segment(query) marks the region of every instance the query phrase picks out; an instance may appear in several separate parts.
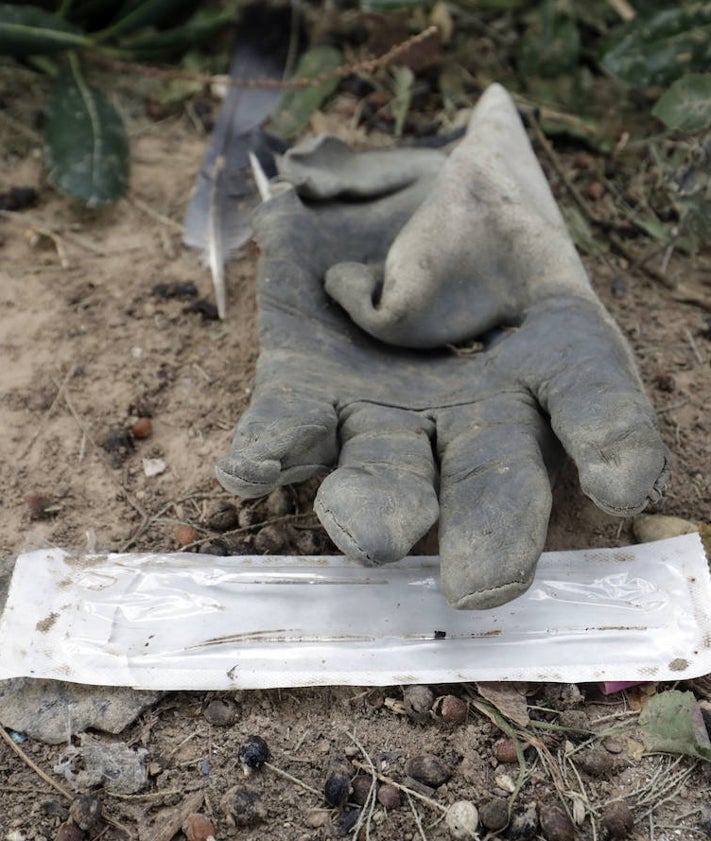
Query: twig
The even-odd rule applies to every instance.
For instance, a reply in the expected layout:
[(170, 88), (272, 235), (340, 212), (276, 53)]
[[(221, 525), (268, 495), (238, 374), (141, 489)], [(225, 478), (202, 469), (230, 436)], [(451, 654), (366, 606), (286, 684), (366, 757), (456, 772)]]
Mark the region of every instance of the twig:
[(418, 812), (413, 802), (409, 792), (405, 792), (406, 798), (413, 814), (417, 828), (420, 834), (422, 841), (428, 841), (426, 834), (424, 829)]
[(431, 25), (421, 32), (392, 47), (389, 51), (378, 57), (340, 66), (332, 71), (306, 79), (275, 80), (271, 79), (233, 79), (228, 77), (205, 74), (199, 74), (154, 67), (136, 63), (123, 61), (96, 54), (86, 54), (86, 59), (109, 70), (121, 73), (134, 73), (149, 78), (188, 81), (206, 85), (216, 84), (247, 89), (301, 89), (319, 85), (325, 82), (358, 74), (371, 74), (391, 63), (413, 47), (439, 34), (438, 27)]
[(75, 371), (75, 366), (71, 365), (62, 381), (57, 387), (57, 392), (51, 404), (47, 410), (43, 418), (42, 423), (38, 426), (33, 435), (19, 456), (19, 461), (23, 461), (27, 456), (38, 439), (46, 429), (52, 415), (63, 395), (66, 386)]
[(371, 822), (375, 806), (377, 794), (376, 789), (377, 771), (373, 762), (367, 751), (355, 735), (347, 731), (346, 734), (360, 751), (368, 766), (371, 777), (371, 785), (366, 800), (360, 813), (357, 822), (352, 831), (354, 838), (358, 838), (358, 834), (361, 826), (365, 823), (366, 835), (366, 841), (370, 840), (370, 830)]
[(632, 20), (636, 17), (637, 11), (625, 0), (607, 0), (608, 4), (620, 17), (623, 21), (627, 22)]
[(263, 765), (276, 774), (286, 779), (317, 796), (320, 800), (323, 796), (323, 793), (315, 789), (291, 774), (281, 769), (277, 766), (267, 761)]
[(55, 781), (44, 771), (13, 741), (4, 728), (0, 726), (0, 736), (25, 764), (44, 781), (70, 801), (74, 799), (73, 795), (60, 784)]
[[(447, 814), (447, 808), (433, 799), (426, 796), (409, 787), (404, 785), (385, 775), (380, 772), (376, 771), (376, 776), (379, 781), (392, 785), (405, 794), (409, 794), (434, 809), (444, 814)], [(355, 767), (366, 772), (370, 773), (370, 768), (365, 764), (357, 760), (351, 761)]]
[(39, 217), (25, 211), (13, 211), (0, 209), (0, 216), (7, 219), (18, 222), (31, 225), (62, 236), (66, 239), (87, 250), (100, 256), (107, 256), (107, 252), (103, 249), (95, 245), (87, 239), (79, 235), (73, 233), (60, 226), (54, 225), (47, 222)]
[(137, 197), (128, 198), (129, 203), (155, 220), (165, 225), (182, 234), (184, 229), (182, 224), (163, 214), (153, 208), (145, 201)]

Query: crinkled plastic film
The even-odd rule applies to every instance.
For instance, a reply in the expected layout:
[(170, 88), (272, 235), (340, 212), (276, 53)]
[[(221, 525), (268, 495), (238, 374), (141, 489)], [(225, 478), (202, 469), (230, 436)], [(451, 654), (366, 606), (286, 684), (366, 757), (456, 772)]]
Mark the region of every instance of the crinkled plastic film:
[(56, 549), (38, 550), (18, 557), (5, 611), (0, 619), (0, 678), (25, 676), (151, 689), (211, 689), (510, 680), (583, 682), (588, 681), (682, 679), (711, 672), (711, 582), (699, 535), (687, 536), (625, 548), (544, 553), (531, 589), (515, 601), (490, 611), (468, 612), (451, 609), (438, 590), (438, 559), (414, 556), (388, 566), (367, 568), (342, 557), (219, 557), (190, 554), (75, 555)]

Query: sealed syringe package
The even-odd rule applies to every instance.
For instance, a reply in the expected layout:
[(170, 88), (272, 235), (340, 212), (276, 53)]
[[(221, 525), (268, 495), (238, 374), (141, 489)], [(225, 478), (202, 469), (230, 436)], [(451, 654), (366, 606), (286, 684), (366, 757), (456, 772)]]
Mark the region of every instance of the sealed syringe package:
[(532, 587), (518, 599), (490, 610), (460, 611), (450, 607), (438, 589), (439, 559), (413, 556), (388, 566), (366, 567), (344, 557), (243, 556), (222, 558), (193, 554), (75, 554), (56, 549), (38, 550), (18, 556), (5, 610), (0, 618), (0, 679), (23, 676), (148, 689), (176, 690), (517, 680), (575, 682), (683, 679), (711, 673), (711, 582), (700, 536), (694, 534), (631, 547), (543, 553)]

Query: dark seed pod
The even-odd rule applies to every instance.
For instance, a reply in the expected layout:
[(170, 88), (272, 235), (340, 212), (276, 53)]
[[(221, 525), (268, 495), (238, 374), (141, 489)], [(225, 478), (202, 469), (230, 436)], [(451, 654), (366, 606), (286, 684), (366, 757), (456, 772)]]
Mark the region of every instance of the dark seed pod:
[(406, 772), (409, 776), (418, 781), (434, 788), (438, 787), (447, 781), (451, 776), (451, 771), (438, 757), (428, 754), (425, 754), (411, 758), (406, 765)]
[(556, 806), (541, 806), (539, 813), (539, 818), (542, 832), (547, 841), (575, 841), (576, 835), (575, 828), (569, 816), (560, 808)]
[(71, 820), (68, 820), (61, 824), (55, 836), (55, 841), (84, 841), (85, 835), (83, 831)]
[(539, 822), (535, 804), (529, 804), (524, 810), (513, 815), (507, 832), (506, 837), (512, 841), (533, 841), (536, 837), (539, 826)]
[(349, 776), (341, 772), (337, 771), (330, 774), (325, 783), (324, 790), (324, 796), (327, 803), (331, 806), (336, 807), (341, 806), (346, 803), (350, 792), (351, 785)]
[(508, 804), (506, 800), (502, 798), (494, 798), (481, 805), (479, 809), (479, 815), (482, 825), (487, 829), (494, 831), (500, 830), (506, 826), (508, 822)]
[(264, 739), (258, 736), (249, 736), (238, 750), (238, 757), (240, 762), (245, 776), (251, 775), (255, 770), (260, 770), (268, 758), (269, 754), (269, 750), (267, 744)]
[(352, 793), (351, 798), (353, 802), (361, 806), (365, 804), (370, 794), (373, 783), (371, 776), (361, 775), (357, 775), (351, 782)]
[(211, 530), (219, 532), (223, 532), (237, 528), (239, 521), (239, 516), (236, 506), (228, 502), (223, 502), (216, 507), (208, 517), (206, 521), (207, 527)]
[(230, 827), (247, 827), (256, 825), (266, 818), (267, 812), (261, 800), (261, 796), (259, 792), (245, 786), (235, 786), (227, 791), (221, 801), (221, 808)]
[(397, 787), (391, 784), (386, 784), (379, 787), (377, 794), (377, 801), (388, 810), (397, 809), (401, 804), (400, 790)]
[(604, 813), (602, 822), (610, 838), (615, 839), (627, 839), (634, 829), (634, 820), (628, 805), (625, 801), (617, 801), (609, 804)]
[(446, 724), (453, 726), (461, 724), (466, 720), (467, 714), (467, 705), (465, 701), (453, 695), (446, 695), (438, 698), (435, 702), (433, 707), (433, 711), (436, 717)]

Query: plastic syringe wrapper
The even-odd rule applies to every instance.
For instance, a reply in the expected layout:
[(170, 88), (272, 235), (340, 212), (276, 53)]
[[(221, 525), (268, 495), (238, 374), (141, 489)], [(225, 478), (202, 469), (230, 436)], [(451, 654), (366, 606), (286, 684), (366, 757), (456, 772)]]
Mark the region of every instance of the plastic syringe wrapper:
[(458, 611), (450, 608), (438, 588), (439, 559), (415, 556), (383, 567), (366, 567), (343, 557), (219, 557), (195, 554), (75, 554), (56, 549), (37, 550), (18, 556), (5, 610), (0, 620), (0, 679), (21, 676), (150, 689), (177, 690), (518, 680), (571, 682), (685, 679), (711, 672), (711, 579), (700, 538), (695, 534), (626, 548), (552, 552), (542, 555), (533, 585), (523, 596), (501, 607), (483, 611)]

